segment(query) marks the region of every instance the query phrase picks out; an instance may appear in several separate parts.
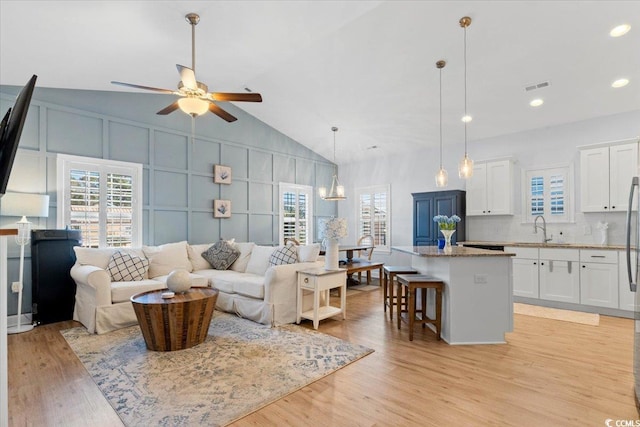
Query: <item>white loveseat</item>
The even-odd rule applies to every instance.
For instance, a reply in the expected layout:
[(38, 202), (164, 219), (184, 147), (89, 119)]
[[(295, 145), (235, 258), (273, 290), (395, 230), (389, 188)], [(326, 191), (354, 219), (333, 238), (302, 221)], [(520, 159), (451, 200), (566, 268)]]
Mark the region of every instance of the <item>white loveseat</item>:
[[(297, 272), (309, 268), (320, 267), (324, 264), (318, 258), (319, 248), (314, 245), (298, 247), (298, 263), (270, 266), (269, 259), (276, 247), (260, 246), (253, 243), (233, 243), (241, 254), (228, 270), (215, 270), (200, 254), (214, 244), (190, 245), (185, 241), (159, 246), (136, 248), (114, 248), (100, 249), (76, 247), (76, 262), (70, 272), (77, 286), (75, 300), (74, 319), (82, 323), (90, 333), (103, 333), (138, 323), (129, 297), (137, 293), (166, 288), (167, 275), (173, 270), (184, 269), (190, 272), (193, 286), (212, 286), (220, 291), (216, 306), (219, 310), (236, 313), (241, 316), (263, 324), (276, 325), (296, 322)], [(113, 281), (107, 269), (112, 256), (118, 251), (149, 260), (149, 267), (141, 281)], [(304, 306), (310, 305), (310, 301), (305, 301)]]

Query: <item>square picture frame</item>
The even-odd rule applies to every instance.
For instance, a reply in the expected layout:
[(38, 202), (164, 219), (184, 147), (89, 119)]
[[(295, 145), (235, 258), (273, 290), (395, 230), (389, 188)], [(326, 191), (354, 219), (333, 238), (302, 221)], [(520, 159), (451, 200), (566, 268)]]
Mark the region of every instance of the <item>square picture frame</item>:
[(221, 184), (232, 184), (232, 171), (231, 167), (222, 165), (217, 165), (217, 163), (214, 167), (214, 183)]
[(214, 200), (214, 218), (231, 218), (231, 200)]

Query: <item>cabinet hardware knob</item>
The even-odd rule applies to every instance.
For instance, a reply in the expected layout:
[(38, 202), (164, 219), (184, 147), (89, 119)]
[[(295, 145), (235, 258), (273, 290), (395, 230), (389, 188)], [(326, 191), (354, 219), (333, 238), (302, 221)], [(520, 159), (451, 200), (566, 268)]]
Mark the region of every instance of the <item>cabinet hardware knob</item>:
[(582, 265), (582, 268), (586, 268), (586, 266), (584, 265)]
[(604, 209), (607, 209), (607, 206), (604, 206)]
[(308, 283), (309, 281), (308, 277), (307, 279), (306, 277), (304, 280), (305, 283)]
[(615, 206), (612, 206), (612, 209), (615, 209)]
[(541, 265), (544, 265), (544, 262), (541, 262)]
[(537, 262), (533, 262), (533, 265), (537, 265)]

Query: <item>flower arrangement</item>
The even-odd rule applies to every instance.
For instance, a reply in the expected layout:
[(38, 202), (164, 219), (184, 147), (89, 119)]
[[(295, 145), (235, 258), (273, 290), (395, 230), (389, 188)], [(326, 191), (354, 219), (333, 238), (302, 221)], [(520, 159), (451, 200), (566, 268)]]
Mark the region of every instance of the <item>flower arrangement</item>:
[(438, 225), (440, 230), (456, 230), (456, 224), (461, 221), (460, 217), (456, 215), (452, 215), (450, 218), (445, 215), (437, 215), (433, 217), (433, 221), (439, 224)]
[(338, 239), (347, 236), (347, 220), (344, 218), (338, 218), (333, 217), (329, 218), (321, 219), (319, 223), (319, 236), (324, 239)]

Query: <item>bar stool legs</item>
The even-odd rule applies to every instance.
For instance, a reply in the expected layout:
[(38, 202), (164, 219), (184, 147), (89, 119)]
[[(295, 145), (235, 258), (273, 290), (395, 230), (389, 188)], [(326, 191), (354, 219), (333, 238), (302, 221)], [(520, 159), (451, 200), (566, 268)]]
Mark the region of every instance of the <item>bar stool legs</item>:
[(383, 274), (384, 308), (385, 314), (389, 306), (389, 312), (390, 320), (393, 321), (393, 316), (394, 306), (396, 303), (394, 292), (394, 283), (395, 277), (399, 274), (417, 274), (418, 272), (413, 268), (406, 266), (391, 266), (385, 265), (383, 268)]
[[(412, 275), (397, 275), (396, 278), (398, 283), (396, 299), (398, 328), (400, 330), (402, 321), (406, 321), (409, 327), (409, 340), (413, 342), (413, 331), (416, 320), (423, 326), (430, 322), (435, 328), (437, 339), (441, 339), (442, 298), (444, 283), (437, 279), (429, 276), (417, 274)], [(435, 319), (428, 318), (426, 313), (427, 289), (435, 289)], [(421, 301), (420, 318), (416, 319), (416, 294), (417, 289), (421, 289)], [(402, 296), (404, 292), (407, 303), (406, 311), (408, 316), (406, 320), (402, 316), (403, 311), (401, 306)]]

